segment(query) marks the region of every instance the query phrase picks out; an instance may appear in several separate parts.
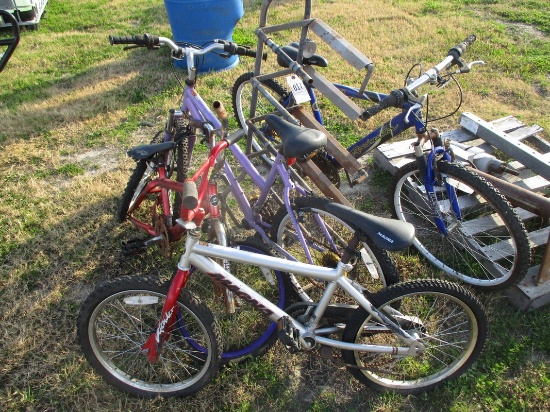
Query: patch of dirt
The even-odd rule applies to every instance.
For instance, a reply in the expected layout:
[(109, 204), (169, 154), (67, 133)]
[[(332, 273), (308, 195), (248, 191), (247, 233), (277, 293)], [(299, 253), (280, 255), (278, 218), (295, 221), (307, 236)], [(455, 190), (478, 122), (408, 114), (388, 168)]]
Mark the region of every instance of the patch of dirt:
[(84, 176), (90, 176), (102, 174), (114, 170), (119, 166), (120, 160), (120, 150), (113, 148), (101, 148), (97, 149), (93, 149), (87, 152), (71, 156), (66, 156), (65, 159), (76, 163), (85, 170)]
[(528, 24), (512, 22), (500, 20), (498, 21), (506, 26), (507, 26), (508, 31), (512, 32), (512, 33), (530, 37), (535, 39), (542, 40), (548, 37), (545, 33)]

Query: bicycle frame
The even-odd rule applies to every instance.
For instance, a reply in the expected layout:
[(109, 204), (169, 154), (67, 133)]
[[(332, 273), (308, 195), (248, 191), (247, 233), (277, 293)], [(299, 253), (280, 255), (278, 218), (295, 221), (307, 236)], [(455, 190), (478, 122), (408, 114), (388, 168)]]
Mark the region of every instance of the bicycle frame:
[[(390, 140), (413, 126), (419, 139), (427, 134), (426, 128), (422, 118), (421, 105), (405, 102), (402, 111), (391, 119), (351, 145), (347, 149), (356, 159), (373, 150), (380, 145)], [(439, 231), (445, 236), (448, 232), (438, 204), (435, 187), (436, 175), (434, 156), (450, 162), (451, 158), (443, 147), (434, 147), (425, 160), (422, 150), (416, 153), (416, 160), (419, 164), (421, 171), (425, 171), (423, 178), (427, 198), (432, 210), (434, 222)], [(333, 85), (347, 96), (377, 103), (383, 100), (388, 95), (368, 90), (359, 95), (359, 89), (339, 84)], [(313, 86), (304, 81), (305, 87), (309, 95), (312, 112), (316, 120), (323, 126), (322, 114), (319, 109)], [(445, 189), (448, 194), (455, 217), (460, 221), (462, 217), (455, 188), (445, 182)], [(289, 95), (282, 103), (283, 107), (289, 107), (293, 95)], [(326, 154), (336, 167), (341, 167), (331, 155)]]
[[(185, 286), (191, 266), (197, 268), (250, 304), (275, 323), (285, 318), (290, 319), (294, 328), (300, 333), (299, 341), (302, 348), (309, 350), (318, 344), (345, 350), (379, 353), (386, 353), (399, 356), (413, 356), (421, 354), (425, 348), (424, 344), (412, 336), (376, 308), (362, 293), (357, 290), (344, 274), (352, 269), (352, 265), (339, 262), (336, 268), (327, 268), (270, 256), (254, 254), (219, 245), (199, 243), (200, 232), (197, 228), (205, 215), (201, 212), (194, 214), (196, 223), (182, 220), (177, 221), (188, 230), (185, 250), (180, 259), (177, 272), (171, 284), (158, 326), (142, 347), (150, 362), (156, 362), (162, 349), (162, 344), (171, 332), (166, 326), (172, 324), (176, 315), (176, 302), (181, 288)], [(296, 274), (304, 277), (320, 279), (329, 283), (314, 311), (311, 322), (304, 324), (293, 318), (212, 260), (212, 257)], [(348, 343), (318, 335), (330, 333), (330, 329), (317, 329), (330, 300), (337, 288), (340, 288), (352, 297), (379, 322), (383, 323), (391, 332), (396, 334), (407, 347), (384, 346)], [(312, 338), (316, 343), (311, 343)]]
[[(175, 135), (175, 124), (178, 119), (185, 118), (190, 120), (195, 124), (206, 125), (209, 131), (217, 131), (221, 134), (222, 124), (197, 92), (194, 86), (186, 83), (184, 89), (181, 102), (181, 110), (171, 110), (166, 122), (164, 137), (164, 142), (174, 141)], [(176, 182), (167, 178), (165, 168), (161, 167), (159, 170), (159, 179), (151, 181), (136, 200), (132, 208), (128, 210), (129, 220), (135, 225), (153, 236), (157, 235), (155, 228), (149, 224), (141, 221), (132, 216), (132, 212), (137, 209), (148, 194), (160, 192), (160, 197), (165, 215), (164, 217), (168, 224), (172, 221), (166, 217), (171, 217), (171, 206), (168, 191), (181, 192), (181, 183)], [(176, 225), (167, 228), (168, 234), (171, 240), (179, 240), (184, 232), (180, 226)], [(196, 134), (190, 134), (187, 138), (188, 151), (190, 155), (189, 162), (191, 161), (191, 156), (196, 140)], [(172, 155), (172, 149), (166, 151), (165, 156), (167, 157)], [(160, 239), (154, 238), (148, 242), (159, 240)], [(165, 163), (171, 163), (167, 159)]]
[[(409, 103), (405, 102), (403, 111), (390, 120), (363, 137), (348, 147), (347, 149), (356, 159), (373, 150), (378, 146), (385, 143), (406, 130), (414, 126), (417, 135), (425, 133), (426, 129), (422, 119), (421, 107), (415, 107)], [(364, 91), (362, 95), (359, 95), (359, 89), (339, 84), (334, 84), (334, 86), (347, 96), (376, 103), (378, 103), (388, 95), (372, 91)], [(323, 126), (323, 121), (321, 112), (318, 106), (318, 102), (314, 92), (314, 87), (304, 82), (304, 86), (308, 92), (310, 99), (310, 105), (315, 119)], [(291, 94), (283, 104), (285, 107), (290, 104)], [(336, 166), (340, 166), (333, 160)]]
[[(229, 149), (238, 162), (243, 171), (244, 175), (249, 175), (255, 186), (260, 190), (259, 198), (256, 203), (255, 207), (261, 208), (266, 201), (269, 195), (277, 176), (280, 176), (284, 186), (283, 193), (283, 203), (288, 212), (292, 222), (297, 232), (298, 238), (310, 263), (313, 261), (307, 245), (306, 240), (292, 211), (290, 192), (296, 190), (300, 195), (304, 196), (309, 192), (291, 179), (286, 160), (282, 154), (278, 153), (271, 169), (269, 173), (265, 179), (261, 176), (248, 157), (239, 146), (234, 144), (229, 147)], [(236, 177), (227, 161), (224, 163), (224, 171), (228, 184), (228, 191), (234, 195), (241, 211), (245, 214), (245, 218), (248, 224), (259, 233), (264, 241), (288, 259), (297, 260), (282, 248), (275, 242), (270, 239), (266, 232), (270, 228), (270, 224), (257, 219), (257, 215), (244, 194), (239, 182), (239, 178)], [(318, 218), (318, 224), (324, 229), (324, 223)], [(336, 246), (328, 236), (329, 241), (332, 242), (331, 246)], [(224, 197), (228, 194), (226, 190)]]

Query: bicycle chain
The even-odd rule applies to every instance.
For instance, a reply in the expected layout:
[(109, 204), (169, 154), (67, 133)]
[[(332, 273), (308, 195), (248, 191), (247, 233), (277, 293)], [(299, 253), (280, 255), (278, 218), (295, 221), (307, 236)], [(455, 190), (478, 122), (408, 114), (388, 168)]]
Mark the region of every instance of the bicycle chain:
[(327, 153), (321, 153), (317, 152), (313, 157), (312, 160), (315, 164), (322, 172), (331, 182), (336, 188), (340, 188), (341, 181), (338, 169), (334, 165), (327, 157)]
[[(278, 205), (272, 197), (273, 196), (269, 195), (259, 211), (259, 212), (264, 223), (272, 224), (275, 216), (278, 209)], [(259, 194), (252, 194), (248, 199), (249, 203), (253, 209), (256, 209), (255, 205), (259, 198)]]

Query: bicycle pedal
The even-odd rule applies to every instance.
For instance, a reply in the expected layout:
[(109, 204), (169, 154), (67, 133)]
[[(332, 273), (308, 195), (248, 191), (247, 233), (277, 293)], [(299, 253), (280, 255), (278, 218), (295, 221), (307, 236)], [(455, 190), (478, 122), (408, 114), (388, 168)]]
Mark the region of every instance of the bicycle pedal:
[(294, 326), (290, 318), (285, 316), (279, 319), (277, 323), (277, 328), (278, 336), (279, 340), (283, 343), (290, 353), (294, 353), (301, 350), (301, 346), (299, 340), (300, 333)]
[(144, 241), (135, 239), (137, 240), (131, 240), (126, 242), (122, 242), (121, 246), (122, 248), (122, 254), (125, 256), (130, 256), (139, 254), (143, 253), (146, 249), (147, 247)]

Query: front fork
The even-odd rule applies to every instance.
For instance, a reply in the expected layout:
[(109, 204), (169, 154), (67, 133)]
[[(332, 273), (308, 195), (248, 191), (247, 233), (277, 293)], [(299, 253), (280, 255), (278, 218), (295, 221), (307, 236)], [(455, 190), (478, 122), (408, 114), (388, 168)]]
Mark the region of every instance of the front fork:
[[(146, 355), (150, 363), (156, 363), (160, 356), (164, 342), (169, 338), (171, 332), (178, 313), (177, 300), (182, 290), (186, 285), (192, 270), (189, 264), (189, 256), (195, 244), (199, 241), (201, 234), (200, 226), (202, 220), (198, 223), (199, 227), (189, 229), (186, 242), (185, 251), (180, 259), (177, 271), (171, 282), (157, 327), (142, 346), (142, 350)], [(210, 179), (207, 189), (207, 195), (202, 208), (208, 210), (210, 215), (208, 231), (209, 240), (215, 238), (218, 245), (227, 246), (228, 242), (224, 226), (221, 221), (221, 217), (216, 180)], [(232, 314), (240, 304), (240, 300), (229, 290), (215, 283), (214, 288), (215, 295), (224, 299), (227, 313)], [(229, 271), (229, 261), (223, 261), (223, 267)]]
[[(209, 212), (209, 219), (207, 231), (209, 244), (214, 240), (217, 245), (226, 246), (229, 244), (225, 227), (222, 222), (222, 218), (220, 204), (220, 198), (218, 192), (217, 183), (215, 179), (211, 178), (208, 184), (206, 201)], [(229, 290), (218, 283), (214, 282), (213, 287), (215, 296), (224, 300), (227, 314), (235, 314), (237, 306), (240, 306), (240, 299)], [(225, 270), (230, 271), (230, 264), (226, 259), (219, 263)]]
[(176, 319), (178, 310), (177, 301), (182, 288), (186, 285), (189, 274), (189, 268), (183, 270), (178, 267), (178, 269), (170, 285), (160, 319), (155, 331), (153, 332), (142, 346), (142, 352), (146, 353), (147, 358), (150, 363), (156, 363), (159, 359), (164, 342), (169, 338), (174, 323)]
[[(444, 146), (438, 130), (433, 128), (428, 132), (417, 134), (418, 138), (417, 142), (413, 144), (414, 148), (415, 160), (418, 166), (424, 185), (428, 202), (431, 208), (436, 226), (443, 236), (447, 236), (448, 232), (443, 214), (437, 198), (437, 194), (434, 188), (438, 185), (437, 166), (437, 162), (441, 160), (453, 161), (454, 157), (450, 145), (447, 141)], [(461, 221), (461, 214), (455, 189), (445, 178), (444, 184), (452, 210), (458, 220)], [(427, 157), (424, 156), (423, 149), (424, 144), (429, 138), (432, 142), (432, 148)]]

